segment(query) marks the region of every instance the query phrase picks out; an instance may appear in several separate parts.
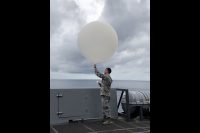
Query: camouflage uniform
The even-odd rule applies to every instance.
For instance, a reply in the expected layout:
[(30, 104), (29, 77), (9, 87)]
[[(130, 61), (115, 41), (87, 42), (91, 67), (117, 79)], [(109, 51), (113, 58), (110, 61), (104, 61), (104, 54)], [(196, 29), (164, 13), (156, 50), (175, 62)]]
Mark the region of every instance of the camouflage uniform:
[(101, 74), (97, 69), (96, 67), (95, 69), (95, 73), (98, 77), (102, 78), (100, 92), (102, 105), (103, 109), (103, 114), (105, 119), (106, 118), (111, 117), (110, 106), (110, 91), (112, 82), (112, 78), (108, 75)]

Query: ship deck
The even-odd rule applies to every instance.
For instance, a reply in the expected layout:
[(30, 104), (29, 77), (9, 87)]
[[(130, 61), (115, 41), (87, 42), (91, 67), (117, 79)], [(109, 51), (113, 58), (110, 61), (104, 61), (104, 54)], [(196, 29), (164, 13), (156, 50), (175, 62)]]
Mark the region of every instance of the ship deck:
[(126, 121), (123, 117), (119, 117), (118, 119), (112, 119), (113, 123), (109, 125), (103, 125), (101, 122), (101, 120), (91, 120), (77, 121), (68, 123), (64, 123), (56, 125), (51, 125), (50, 128), (50, 133), (150, 133), (150, 120), (148, 119), (140, 120), (136, 118), (137, 119), (131, 119), (130, 121)]

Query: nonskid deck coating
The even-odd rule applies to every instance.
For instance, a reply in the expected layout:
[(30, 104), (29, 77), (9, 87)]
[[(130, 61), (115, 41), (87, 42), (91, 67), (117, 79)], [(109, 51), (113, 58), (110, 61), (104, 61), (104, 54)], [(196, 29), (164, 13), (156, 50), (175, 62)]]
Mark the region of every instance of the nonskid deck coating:
[(51, 125), (50, 133), (150, 133), (150, 121), (148, 120), (142, 120), (144, 121), (136, 120), (132, 120), (128, 122), (125, 120), (121, 118), (119, 119), (113, 119), (113, 124), (107, 125), (103, 125), (101, 122), (101, 120), (86, 120), (82, 122), (66, 123), (61, 124), (57, 125)]

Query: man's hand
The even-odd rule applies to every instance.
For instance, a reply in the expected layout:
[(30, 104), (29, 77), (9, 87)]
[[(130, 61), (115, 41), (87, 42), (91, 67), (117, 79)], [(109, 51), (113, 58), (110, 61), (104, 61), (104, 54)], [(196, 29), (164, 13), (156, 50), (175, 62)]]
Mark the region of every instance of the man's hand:
[(101, 78), (105, 78), (105, 76), (98, 71), (96, 67), (96, 64), (94, 64), (94, 68), (95, 72), (96, 75)]

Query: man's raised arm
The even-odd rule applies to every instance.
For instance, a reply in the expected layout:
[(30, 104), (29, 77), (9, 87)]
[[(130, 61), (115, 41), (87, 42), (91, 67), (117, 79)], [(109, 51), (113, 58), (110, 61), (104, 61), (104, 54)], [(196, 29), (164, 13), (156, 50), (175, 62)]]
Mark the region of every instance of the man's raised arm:
[(105, 78), (105, 76), (97, 70), (96, 64), (94, 64), (95, 73), (98, 77), (103, 78)]

